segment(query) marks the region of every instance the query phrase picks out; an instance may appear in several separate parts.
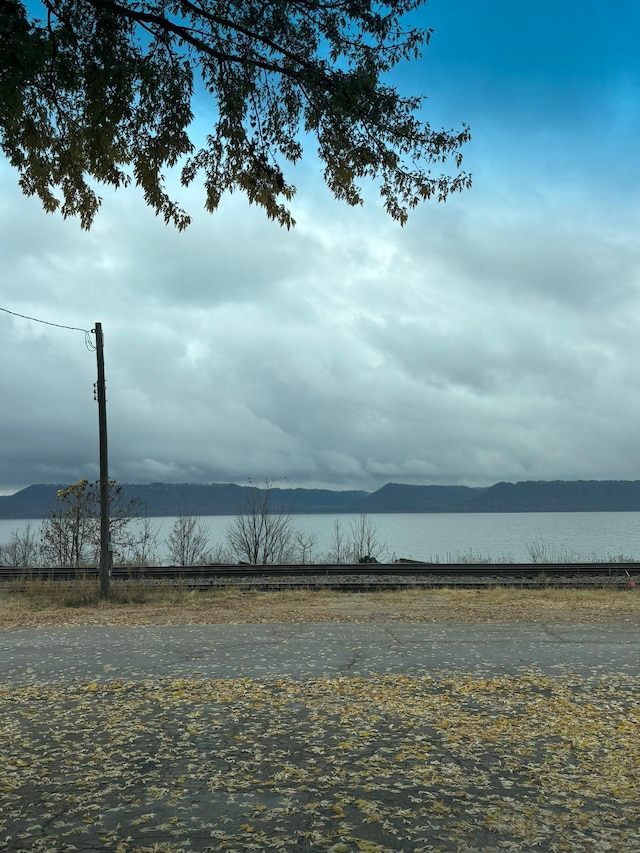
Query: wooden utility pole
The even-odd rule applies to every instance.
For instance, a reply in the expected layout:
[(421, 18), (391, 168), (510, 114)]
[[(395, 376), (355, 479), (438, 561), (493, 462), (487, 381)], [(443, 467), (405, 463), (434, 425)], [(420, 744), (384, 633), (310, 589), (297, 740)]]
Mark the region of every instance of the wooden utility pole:
[(100, 587), (100, 598), (108, 598), (109, 594), (111, 559), (109, 535), (109, 486), (107, 438), (106, 394), (103, 337), (101, 323), (96, 323), (95, 328), (97, 364), (97, 378), (96, 395), (98, 404), (99, 424), (99, 456), (100, 478), (100, 563), (99, 567)]

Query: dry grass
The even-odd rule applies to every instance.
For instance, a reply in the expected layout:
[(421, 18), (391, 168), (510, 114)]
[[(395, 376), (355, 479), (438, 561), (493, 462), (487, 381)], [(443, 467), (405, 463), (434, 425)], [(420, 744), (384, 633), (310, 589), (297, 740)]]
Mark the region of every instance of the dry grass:
[(143, 587), (135, 583), (113, 584), (113, 599), (106, 603), (97, 601), (97, 585), (91, 581), (78, 581), (72, 584), (34, 581), (20, 587), (6, 587), (0, 591), (0, 628), (72, 625), (222, 624), (226, 623), (392, 621), (423, 622), (463, 621), (504, 622), (547, 622), (562, 623), (624, 621), (640, 624), (640, 599), (637, 590), (518, 590), (503, 588), (474, 591), (453, 589), (413, 590), (356, 594), (319, 591), (242, 592), (231, 588), (208, 592)]

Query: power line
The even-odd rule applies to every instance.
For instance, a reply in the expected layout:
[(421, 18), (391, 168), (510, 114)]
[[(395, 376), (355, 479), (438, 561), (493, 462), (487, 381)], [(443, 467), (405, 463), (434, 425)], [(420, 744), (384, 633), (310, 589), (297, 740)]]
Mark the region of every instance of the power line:
[(25, 319), (56, 327), (84, 332), (86, 335), (91, 333), (87, 330), (82, 328), (59, 324), (36, 318), (21, 314), (2, 307), (0, 307), (0, 311)]
[(85, 343), (88, 349), (95, 350), (95, 346), (90, 338), (91, 332), (85, 329), (68, 325), (59, 324), (33, 317), (29, 316), (0, 307), (0, 310), (6, 313), (20, 318), (50, 326), (65, 329), (83, 332), (85, 335)]

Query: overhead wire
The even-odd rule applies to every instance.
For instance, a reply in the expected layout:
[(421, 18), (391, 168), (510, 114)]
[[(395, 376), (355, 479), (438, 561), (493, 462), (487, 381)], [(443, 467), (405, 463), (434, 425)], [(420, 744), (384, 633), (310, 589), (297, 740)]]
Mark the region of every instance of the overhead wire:
[(83, 328), (60, 324), (22, 314), (2, 307), (0, 307), (0, 311), (20, 318), (50, 326), (65, 329), (83, 332), (85, 336), (85, 344), (88, 350), (94, 351), (96, 347), (91, 338), (92, 332)]

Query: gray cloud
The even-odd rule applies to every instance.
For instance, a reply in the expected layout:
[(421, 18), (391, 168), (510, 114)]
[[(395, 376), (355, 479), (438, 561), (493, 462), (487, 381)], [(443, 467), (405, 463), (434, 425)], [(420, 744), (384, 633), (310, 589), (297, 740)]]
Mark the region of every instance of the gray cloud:
[[(638, 380), (635, 376), (638, 256), (629, 240), (615, 242), (581, 226), (579, 211), (564, 208), (564, 241), (553, 219), (545, 227), (540, 208), (499, 228), (499, 216), (486, 199), (420, 212), (404, 232), (372, 213), (319, 205), (292, 237), (234, 203), (216, 220), (202, 218), (186, 241), (140, 211), (136, 202), (122, 201), (106, 208), (100, 228), (88, 235), (33, 210), (30, 202), (15, 198), (14, 206), (39, 227), (41, 249), (4, 233), (2, 250), (18, 275), (4, 290), (5, 307), (85, 328), (100, 319), (105, 329), (111, 470), (120, 481), (286, 479), (300, 485), (315, 483), (373, 488), (387, 481), (484, 483), (506, 478), (635, 477), (639, 455), (634, 440)], [(30, 323), (1, 314), (2, 380), (2, 480), (7, 489), (35, 481), (69, 480), (97, 474), (97, 415), (92, 397), (95, 365), (81, 334)]]

